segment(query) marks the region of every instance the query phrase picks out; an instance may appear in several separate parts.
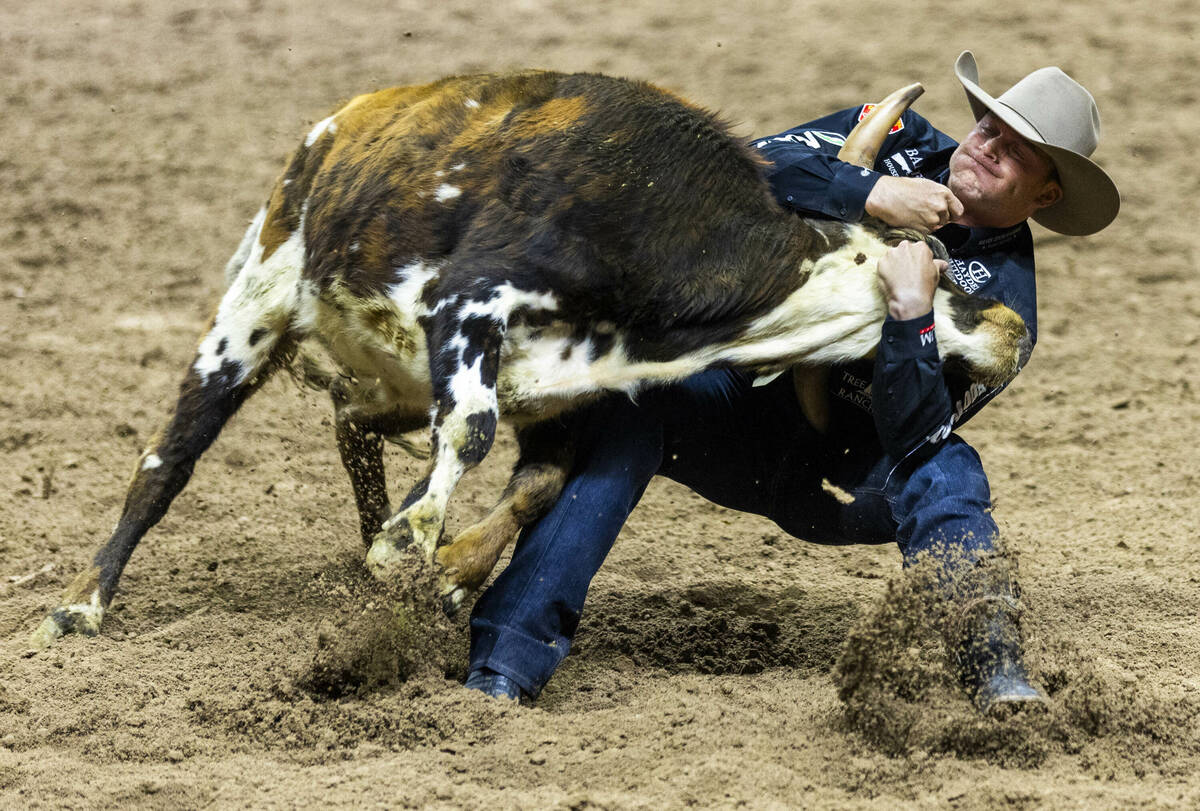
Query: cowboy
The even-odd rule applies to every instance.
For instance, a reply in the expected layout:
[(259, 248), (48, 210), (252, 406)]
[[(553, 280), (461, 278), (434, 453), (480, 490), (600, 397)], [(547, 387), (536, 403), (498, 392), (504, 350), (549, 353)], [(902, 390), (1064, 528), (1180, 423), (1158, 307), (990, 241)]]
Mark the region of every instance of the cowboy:
[(956, 622), (951, 646), (962, 683), (983, 711), (1000, 711), (1045, 701), (1023, 665), (1012, 573), (1000, 564), (988, 482), (978, 454), (954, 431), (1001, 391), (975, 384), (941, 365), (931, 302), (941, 272), (967, 291), (1001, 301), (1022, 316), (1035, 342), (1037, 333), (1033, 244), (1027, 218), (1059, 234), (1084, 235), (1100, 231), (1116, 217), (1120, 199), (1113, 181), (1090, 158), (1100, 134), (1097, 106), (1088, 91), (1055, 66), (1034, 71), (996, 99), (980, 89), (974, 56), (966, 50), (954, 65), (977, 123), (958, 144), (911, 110), (904, 113), (884, 142), (873, 172), (836, 159), (843, 138), (869, 108), (853, 107), (753, 143), (770, 164), (768, 176), (779, 203), (804, 215), (855, 221), (868, 214), (895, 226), (933, 233), (948, 248), (950, 262), (936, 261), (926, 243), (903, 242), (878, 261), (878, 277), (889, 309), (875, 359), (832, 369), (824, 383), (825, 426), (806, 421), (798, 399), (799, 376), (783, 375), (761, 386), (743, 370), (715, 369), (631, 400), (614, 395), (572, 417), (580, 445), (570, 479), (553, 509), (521, 535), (509, 564), (473, 607), (468, 687), (508, 698), (535, 697), (570, 649), (589, 583), (653, 475), (667, 475), (717, 504), (769, 517), (792, 536), (824, 544), (897, 542), (906, 565), (928, 556), (939, 570), (938, 596)]

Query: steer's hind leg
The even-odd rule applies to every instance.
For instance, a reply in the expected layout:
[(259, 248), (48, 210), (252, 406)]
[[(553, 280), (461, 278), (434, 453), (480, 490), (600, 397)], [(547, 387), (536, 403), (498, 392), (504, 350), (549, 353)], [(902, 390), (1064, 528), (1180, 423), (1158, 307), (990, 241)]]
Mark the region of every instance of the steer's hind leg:
[(501, 343), (506, 323), (500, 316), (464, 314), (464, 307), (445, 307), (427, 328), (434, 404), (431, 463), (427, 474), (408, 494), (397, 513), (388, 520), (368, 551), (367, 565), (376, 576), (384, 577), (401, 563), (399, 550), (415, 541), (430, 562), (442, 531), (448, 501), (461, 476), (480, 462), (492, 447), (498, 419), (497, 384)]
[(350, 480), (359, 516), (361, 535), (368, 548), (391, 514), (383, 458), (383, 445), (385, 437), (390, 437), (427, 427), (429, 420), (427, 413), (407, 414), (399, 412), (365, 413), (362, 407), (349, 401), (347, 387), (336, 383), (329, 388), (335, 407), (335, 433), (340, 457)]
[(517, 433), (520, 452), (511, 477), (499, 501), (484, 519), (461, 532), (452, 543), (438, 550), (437, 561), (443, 568), (443, 604), (448, 614), (456, 611), (469, 593), (479, 588), (493, 570), (503, 551), (522, 529), (537, 520), (549, 510), (562, 491), (573, 463), (575, 449), (570, 430), (562, 421), (552, 420), (525, 427)]
[(91, 567), (77, 576), (64, 593), (61, 603), (45, 618), (30, 640), (34, 648), (45, 648), (64, 633), (75, 632), (91, 635), (98, 633), (105, 610), (111, 602), (124, 567), (143, 535), (163, 517), (171, 502), (187, 483), (198, 458), (213, 442), (226, 422), (295, 345), (290, 336), (292, 298), (270, 299), (259, 290), (248, 296), (240, 279), (226, 295), (211, 328), (201, 342), (195, 358), (184, 379), (172, 417), (139, 458), (119, 520), (106, 544), (96, 553)]

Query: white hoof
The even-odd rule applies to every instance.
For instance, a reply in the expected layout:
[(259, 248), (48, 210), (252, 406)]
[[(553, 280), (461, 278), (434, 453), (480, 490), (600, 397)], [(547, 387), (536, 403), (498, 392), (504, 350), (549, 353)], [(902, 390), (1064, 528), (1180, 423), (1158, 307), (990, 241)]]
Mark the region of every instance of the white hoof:
[(61, 606), (49, 613), (31, 635), (29, 639), (30, 650), (35, 652), (47, 649), (66, 633), (75, 632), (87, 636), (95, 636), (99, 634), (104, 613), (104, 609), (100, 606), (99, 593), (95, 592), (90, 603), (80, 603)]
[(387, 579), (400, 568), (402, 561), (401, 552), (387, 539), (382, 537), (375, 540), (368, 551), (366, 558), (366, 565), (369, 571), (378, 579), (383, 580)]

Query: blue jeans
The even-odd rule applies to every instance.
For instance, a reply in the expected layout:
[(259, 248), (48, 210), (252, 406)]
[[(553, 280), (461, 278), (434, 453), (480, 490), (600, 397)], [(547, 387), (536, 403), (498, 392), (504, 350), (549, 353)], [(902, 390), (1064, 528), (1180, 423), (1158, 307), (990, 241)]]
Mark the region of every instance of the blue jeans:
[[(956, 563), (974, 560), (991, 551), (998, 530), (990, 515), (990, 490), (977, 453), (954, 434), (929, 455), (896, 463), (870, 441), (848, 448), (836, 431), (822, 436), (804, 420), (788, 373), (767, 386), (753, 389), (744, 373), (714, 369), (667, 388), (644, 393), (636, 404), (623, 396), (610, 396), (574, 417), (579, 445), (575, 465), (560, 498), (545, 517), (521, 533), (508, 566), (475, 603), (471, 619), (470, 669), (487, 668), (509, 677), (536, 696), (566, 655), (579, 622), (588, 587), (653, 475), (665, 475), (719, 505), (768, 517), (794, 537), (825, 544), (897, 542), (907, 563), (923, 552), (943, 556), (952, 551)], [(852, 494), (855, 500), (844, 505), (823, 487), (823, 479)]]

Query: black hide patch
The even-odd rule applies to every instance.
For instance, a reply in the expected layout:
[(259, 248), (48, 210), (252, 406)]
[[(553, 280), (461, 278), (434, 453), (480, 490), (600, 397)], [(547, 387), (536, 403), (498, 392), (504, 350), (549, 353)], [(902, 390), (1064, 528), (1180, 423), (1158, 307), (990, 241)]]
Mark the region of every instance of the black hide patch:
[(463, 320), (460, 325), (460, 332), (467, 344), (462, 353), (462, 363), (464, 367), (472, 367), (481, 356), (485, 357), (481, 366), (481, 384), (487, 388), (495, 388), (498, 371), (498, 361), (502, 337), (502, 325), (493, 318), (486, 316), (472, 316)]
[(407, 508), (426, 495), (430, 484), (430, 477), (427, 475), (416, 484), (404, 499), (399, 508), (398, 512)]
[(951, 314), (953, 322), (960, 332), (967, 334), (973, 333), (983, 319), (981, 314), (992, 307), (1001, 305), (998, 301), (982, 297), (959, 294), (951, 297)]
[(497, 422), (497, 415), (495, 411), (482, 411), (469, 414), (466, 418), (467, 429), (464, 443), (457, 451), (458, 458), (465, 466), (472, 467), (478, 464), (487, 454), (490, 449), (494, 439)]

